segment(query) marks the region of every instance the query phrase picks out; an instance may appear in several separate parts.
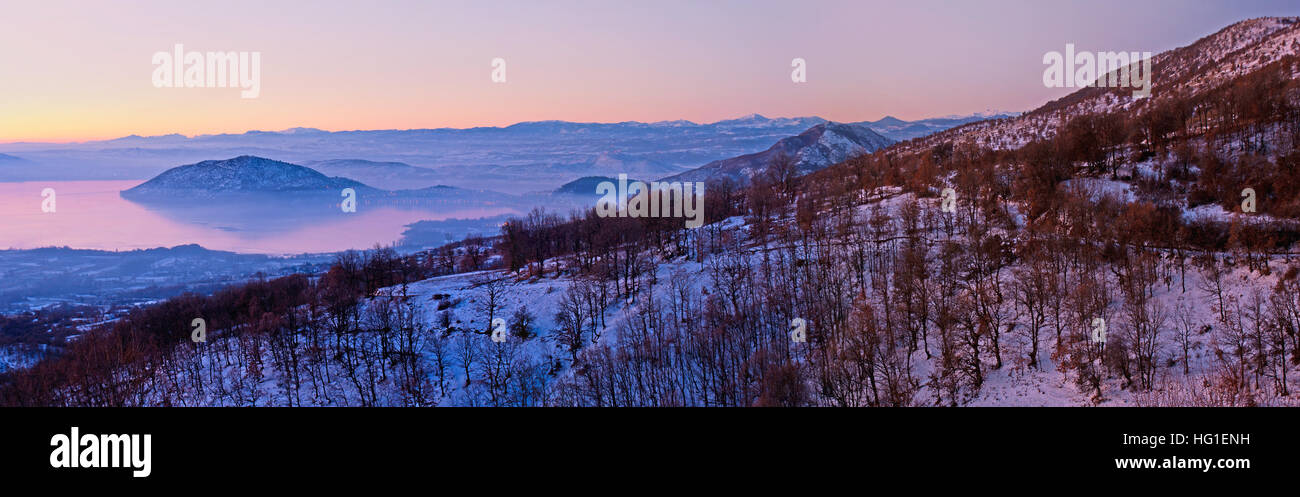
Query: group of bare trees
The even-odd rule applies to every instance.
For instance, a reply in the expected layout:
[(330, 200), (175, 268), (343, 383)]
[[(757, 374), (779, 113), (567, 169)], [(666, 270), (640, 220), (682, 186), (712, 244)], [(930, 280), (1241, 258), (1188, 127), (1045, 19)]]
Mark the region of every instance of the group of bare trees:
[[(429, 379), (426, 357), (431, 335), (416, 303), (402, 296), (376, 296), (377, 290), (452, 270), (438, 266), (435, 252), (401, 257), (390, 249), (382, 248), (362, 253), (344, 252), (328, 272), (317, 278), (296, 275), (270, 280), (258, 280), (228, 288), (210, 296), (186, 295), (135, 310), (130, 315), (78, 337), (62, 353), (25, 370), (11, 372), (0, 381), (0, 400), (7, 404), (112, 406), (131, 405), (376, 405), (381, 404), (428, 405), (439, 397)], [(202, 343), (191, 341), (190, 324), (202, 317), (209, 332)]]
[[(1295, 269), (1286, 271), (1273, 287), (1268, 275), (1290, 263), (1285, 251), (1295, 239), (1296, 228), (1283, 222), (1245, 224), (1187, 220), (1181, 215), (1182, 197), (1216, 182), (1225, 173), (1209, 168), (1165, 167), (1187, 159), (1160, 155), (1154, 178), (1124, 171), (1146, 198), (1136, 201), (1064, 181), (1079, 176), (1120, 177), (1120, 165), (1170, 150), (1153, 146), (1199, 150), (1207, 159), (1253, 168), (1260, 180), (1289, 193), (1297, 175), (1289, 169), (1294, 153), (1279, 149), (1266, 169), (1247, 165), (1251, 157), (1222, 157), (1224, 144), (1187, 131), (1189, 112), (1166, 131), (1156, 123), (1128, 123), (1122, 115), (1086, 116), (1068, 123), (1056, 138), (1003, 153), (946, 145), (911, 155), (886, 152), (854, 159), (801, 179), (782, 174), (778, 163), (743, 191), (737, 207), (748, 215), (749, 237), (701, 254), (706, 271), (701, 275), (682, 275), (692, 286), (636, 295), (636, 316), (618, 329), (618, 344), (588, 350), (577, 358), (580, 374), (560, 378), (556, 402), (581, 405), (703, 405), (804, 404), (859, 405), (958, 404), (978, 394), (991, 372), (1011, 368), (1039, 370), (1052, 366), (1095, 402), (1127, 390), (1152, 403), (1178, 383), (1193, 403), (1249, 404), (1290, 396), (1287, 375), (1296, 366)], [(807, 343), (791, 342), (786, 335), (791, 318), (813, 322)], [(1238, 112), (1239, 119), (1292, 119), (1294, 111), (1277, 105), (1253, 114)], [(934, 194), (946, 184), (962, 199), (951, 212), (940, 212)]]

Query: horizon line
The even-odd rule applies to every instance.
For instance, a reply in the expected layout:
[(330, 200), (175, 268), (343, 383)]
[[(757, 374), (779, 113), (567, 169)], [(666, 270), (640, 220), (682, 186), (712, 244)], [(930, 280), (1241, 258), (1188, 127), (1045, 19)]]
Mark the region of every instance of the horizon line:
[(688, 123), (695, 126), (707, 126), (730, 121), (735, 121), (750, 118), (761, 118), (765, 120), (778, 120), (819, 119), (823, 121), (853, 124), (872, 122), (892, 118), (908, 122), (912, 122), (936, 119), (955, 119), (973, 117), (990, 117), (1002, 115), (1019, 115), (1026, 111), (987, 110), (968, 114), (950, 114), (909, 120), (886, 114), (874, 120), (848, 121), (835, 121), (814, 115), (806, 116), (784, 116), (770, 117), (757, 113), (753, 113), (706, 123), (697, 122), (687, 119), (665, 120), (647, 122), (634, 120), (614, 121), (570, 121), (559, 119), (520, 121), (504, 125), (488, 125), (465, 127), (383, 128), (361, 129), (327, 129), (310, 126), (295, 126), (279, 130), (250, 129), (240, 132), (208, 133), (189, 135), (177, 132), (153, 135), (130, 134), (112, 137), (81, 139), (74, 139), (63, 141), (34, 141), (30, 140), (0, 141), (0, 145), (66, 145), (87, 144), (133, 138), (147, 139), (179, 136), (188, 139), (216, 136), (237, 136), (252, 133), (271, 133), (284, 134), (298, 130), (332, 133), (396, 131), (438, 131), (442, 130), (459, 131), (481, 129), (502, 129), (525, 124), (550, 123), (560, 123), (592, 125), (644, 124), (649, 125), (675, 123)]

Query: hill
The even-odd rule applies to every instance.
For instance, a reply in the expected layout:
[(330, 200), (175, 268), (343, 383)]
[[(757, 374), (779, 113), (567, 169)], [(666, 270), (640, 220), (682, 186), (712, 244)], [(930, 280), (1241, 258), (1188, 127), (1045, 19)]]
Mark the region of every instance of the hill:
[(890, 145), (893, 141), (878, 134), (868, 128), (849, 124), (827, 122), (813, 126), (799, 135), (782, 139), (764, 151), (712, 162), (695, 169), (665, 178), (664, 181), (713, 181), (727, 179), (742, 184), (746, 183), (756, 175), (766, 169), (773, 160), (782, 155), (792, 158), (799, 173), (811, 172), (845, 160), (856, 155), (866, 154)]
[(159, 198), (202, 198), (236, 194), (325, 194), (337, 196), (342, 189), (373, 190), (363, 184), (347, 178), (329, 177), (309, 168), (284, 162), (252, 156), (241, 156), (225, 160), (210, 160), (172, 168), (137, 186), (121, 192), (122, 197), (130, 199)]

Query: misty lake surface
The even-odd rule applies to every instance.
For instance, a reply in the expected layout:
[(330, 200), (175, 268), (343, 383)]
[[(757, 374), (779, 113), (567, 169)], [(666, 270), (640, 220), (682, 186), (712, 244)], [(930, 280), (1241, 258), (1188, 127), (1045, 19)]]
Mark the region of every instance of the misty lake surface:
[[(356, 213), (344, 213), (335, 206), (278, 206), (263, 204), (229, 205), (216, 200), (202, 206), (177, 209), (144, 205), (121, 198), (118, 192), (141, 184), (140, 180), (122, 181), (51, 181), (0, 183), (0, 248), (27, 249), (53, 246), (105, 250), (127, 250), (195, 244), (214, 250), (275, 255), (330, 252), (398, 243), (406, 226), (419, 220), (472, 219), (516, 212), (506, 207), (468, 205), (451, 207), (423, 208), (374, 207), (359, 205)], [(47, 188), (55, 189), (55, 212), (43, 212), (42, 191)]]

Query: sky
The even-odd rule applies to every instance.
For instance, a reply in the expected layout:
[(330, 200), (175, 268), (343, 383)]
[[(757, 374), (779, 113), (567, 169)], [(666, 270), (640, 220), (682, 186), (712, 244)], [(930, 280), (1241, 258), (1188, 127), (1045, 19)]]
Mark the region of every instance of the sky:
[[(887, 115), (910, 119), (993, 111), (1026, 111), (1073, 90), (1043, 86), (1043, 55), (1073, 42), (1080, 50), (1162, 51), (1186, 45), (1241, 19), (1270, 15), (1300, 15), (1296, 0), (1177, 1), (1169, 0), (1064, 2), (996, 0), (818, 1), (383, 1), (71, 2), (44, 0), (5, 3), (0, 37), (0, 142), (31, 141), (64, 142), (174, 133), (189, 135), (310, 127), (333, 130), (500, 126), (534, 119), (597, 122), (685, 120), (709, 122), (757, 113), (770, 117), (816, 116), (839, 121), (874, 120)], [(190, 52), (260, 52), (260, 91), (257, 98), (241, 98), (237, 88), (159, 88), (153, 84), (155, 52), (171, 52), (178, 43)], [(793, 58), (806, 60), (806, 82), (791, 81)], [(492, 82), (494, 58), (505, 60), (505, 83)]]

